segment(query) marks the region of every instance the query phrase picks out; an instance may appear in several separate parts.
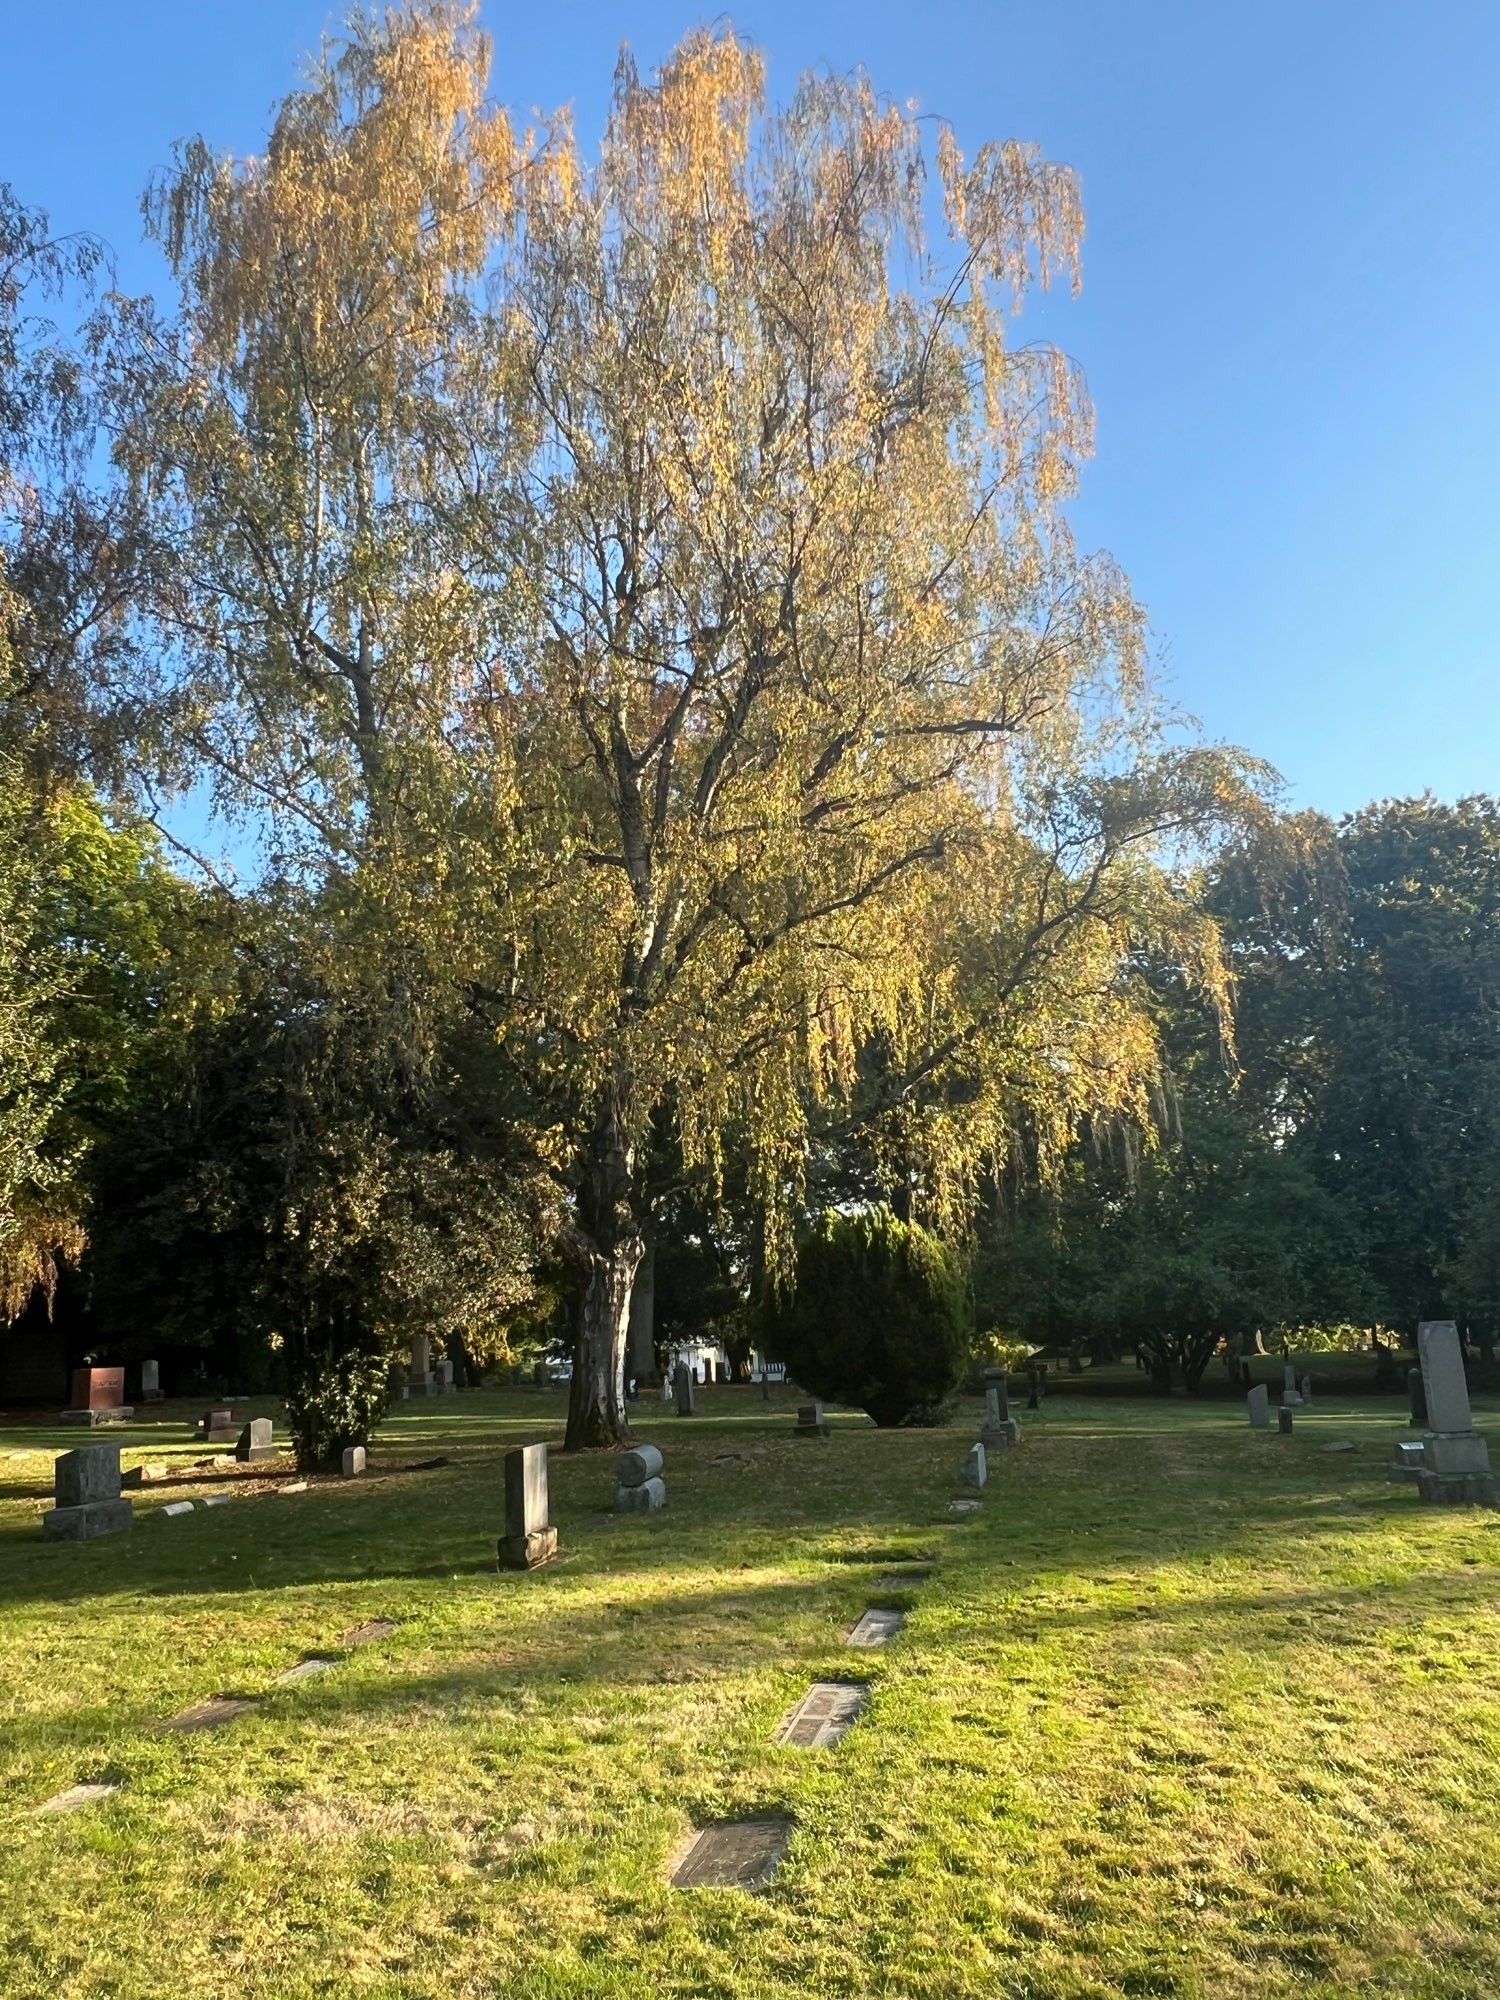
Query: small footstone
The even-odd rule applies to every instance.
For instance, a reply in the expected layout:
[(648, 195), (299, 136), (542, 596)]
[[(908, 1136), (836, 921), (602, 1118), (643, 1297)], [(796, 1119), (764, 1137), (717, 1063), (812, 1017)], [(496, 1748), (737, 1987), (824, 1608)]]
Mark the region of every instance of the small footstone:
[(315, 1676), (333, 1668), (336, 1662), (327, 1658), (308, 1657), (275, 1677), (273, 1685), (283, 1685), (292, 1684)]
[(230, 1504), (234, 1497), (231, 1493), (205, 1497), (202, 1504), (205, 1508), (218, 1507)]
[(868, 1689), (863, 1683), (827, 1681), (815, 1683), (782, 1722), (773, 1740), (779, 1745), (801, 1748), (823, 1748), (835, 1745), (856, 1719), (868, 1699)]
[(78, 1784), (50, 1798), (39, 1807), (39, 1811), (51, 1813), (69, 1813), (77, 1811), (112, 1795), (120, 1789), (119, 1782), (96, 1782)]
[(1293, 1413), (1292, 1409), (1283, 1405), (1278, 1412), (1278, 1430), (1280, 1435), (1291, 1435), (1293, 1431)]
[(918, 1587), (928, 1581), (932, 1573), (928, 1565), (890, 1570), (880, 1573), (875, 1580), (876, 1587), (885, 1590), (892, 1590)]
[(309, 1483), (306, 1479), (280, 1484), (275, 1490), (284, 1494), (298, 1493), (307, 1491)]
[(978, 1509), (981, 1503), (977, 1498), (958, 1498), (949, 1502), (949, 1511), (967, 1512)]
[(217, 1729), (258, 1707), (257, 1701), (247, 1698), (215, 1696), (183, 1711), (163, 1725), (168, 1729), (181, 1732), (196, 1732)]
[(164, 1505), (156, 1511), (162, 1516), (169, 1517), (175, 1517), (195, 1510), (193, 1501), (185, 1500)]
[(345, 1647), (354, 1647), (379, 1641), (389, 1637), (398, 1629), (398, 1621), (382, 1618), (368, 1620), (345, 1633), (338, 1643)]
[(789, 1819), (778, 1818), (724, 1823), (700, 1831), (670, 1877), (676, 1888), (760, 1888), (771, 1880), (784, 1857), (792, 1831)]
[(666, 1503), (666, 1491), (664, 1483), (659, 1477), (651, 1477), (641, 1484), (629, 1486), (622, 1484), (616, 1489), (615, 1512), (652, 1511), (664, 1507)]
[(847, 1636), (846, 1643), (849, 1647), (868, 1648), (881, 1647), (888, 1643), (900, 1629), (904, 1621), (904, 1614), (898, 1611), (878, 1609), (869, 1609), (861, 1616)]
[(1324, 1452), (1335, 1453), (1345, 1453), (1357, 1451), (1357, 1445), (1351, 1441), (1334, 1441), (1324, 1444), (1321, 1448)]

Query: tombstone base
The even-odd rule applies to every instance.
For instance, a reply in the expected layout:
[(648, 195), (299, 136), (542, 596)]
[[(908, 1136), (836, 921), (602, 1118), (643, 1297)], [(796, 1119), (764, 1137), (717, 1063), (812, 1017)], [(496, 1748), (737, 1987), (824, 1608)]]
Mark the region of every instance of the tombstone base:
[(1500, 1507), (1500, 1482), (1491, 1474), (1440, 1474), (1423, 1468), (1417, 1471), (1415, 1479), (1422, 1502), (1439, 1505)]
[(135, 1514), (130, 1500), (122, 1498), (90, 1502), (74, 1506), (54, 1508), (42, 1515), (43, 1538), (85, 1540), (112, 1533), (131, 1530)]
[(255, 1446), (235, 1451), (235, 1459), (238, 1464), (257, 1464), (277, 1459), (281, 1456), (281, 1448), (274, 1444), (266, 1446)]
[(812, 1425), (804, 1425), (799, 1422), (793, 1429), (793, 1435), (800, 1437), (827, 1438), (831, 1435), (830, 1427), (826, 1422)]
[(634, 1486), (617, 1485), (615, 1504), (615, 1512), (652, 1511), (664, 1507), (666, 1503), (666, 1492), (664, 1481), (659, 1477), (654, 1476)]
[(551, 1561), (557, 1554), (557, 1531), (551, 1527), (528, 1535), (501, 1537), (498, 1546), (498, 1566), (502, 1569), (529, 1570)]
[(60, 1413), (60, 1420), (63, 1424), (93, 1427), (128, 1421), (135, 1414), (133, 1406), (111, 1406), (103, 1408), (66, 1410)]
[(987, 1449), (1005, 1449), (1020, 1443), (1020, 1428), (1017, 1420), (1009, 1419), (997, 1426), (986, 1425), (981, 1429), (980, 1440)]

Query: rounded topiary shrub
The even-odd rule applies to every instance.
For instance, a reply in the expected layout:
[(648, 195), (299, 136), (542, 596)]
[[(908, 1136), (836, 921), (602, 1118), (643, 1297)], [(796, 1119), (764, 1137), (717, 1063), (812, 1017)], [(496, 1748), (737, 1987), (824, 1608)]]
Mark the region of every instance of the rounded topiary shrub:
[(854, 1214), (827, 1213), (802, 1243), (796, 1256), (795, 1289), (770, 1307), (766, 1343), (797, 1383), (815, 1396), (864, 1408), (880, 1426), (927, 1420), (960, 1383), (967, 1356), (967, 1331), (962, 1282), (953, 1259), (938, 1239), (883, 1207)]

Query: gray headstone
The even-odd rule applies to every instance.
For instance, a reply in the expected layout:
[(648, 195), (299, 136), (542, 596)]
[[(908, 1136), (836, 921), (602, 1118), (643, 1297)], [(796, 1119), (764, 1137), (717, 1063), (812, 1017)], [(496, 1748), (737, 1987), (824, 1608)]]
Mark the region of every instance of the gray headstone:
[(692, 1416), (695, 1412), (695, 1387), (692, 1372), (685, 1361), (679, 1359), (673, 1371), (673, 1385), (676, 1403), (676, 1412), (679, 1417)]
[(615, 1508), (617, 1512), (652, 1511), (659, 1509), (666, 1504), (666, 1492), (664, 1481), (658, 1477), (652, 1477), (639, 1484), (628, 1486), (621, 1484), (616, 1489)]
[(1297, 1381), (1294, 1364), (1287, 1362), (1284, 1366), (1284, 1391), (1297, 1392)]
[(259, 1704), (254, 1700), (247, 1698), (216, 1696), (179, 1713), (164, 1725), (168, 1729), (189, 1733), (215, 1729), (255, 1710)]
[(1310, 1375), (1302, 1377), (1301, 1386), (1301, 1394), (1304, 1405), (1310, 1405), (1312, 1401), (1312, 1381)]
[(960, 1483), (977, 1488), (983, 1488), (987, 1479), (987, 1468), (985, 1448), (982, 1442), (977, 1442), (969, 1450), (960, 1471)]
[(778, 1744), (799, 1748), (826, 1748), (837, 1743), (856, 1719), (868, 1698), (868, 1688), (862, 1683), (828, 1681), (815, 1683), (782, 1722), (774, 1739)]
[(279, 1456), (278, 1450), (274, 1442), (274, 1428), (272, 1420), (258, 1417), (247, 1422), (240, 1433), (236, 1446), (235, 1457), (240, 1463), (255, 1463)]
[(819, 1399), (798, 1407), (795, 1430), (798, 1434), (821, 1437), (827, 1434), (823, 1402)]
[(143, 1398), (154, 1401), (160, 1394), (159, 1363), (153, 1359), (142, 1361), (141, 1368)]
[(777, 1818), (724, 1823), (701, 1830), (672, 1873), (672, 1885), (680, 1889), (719, 1888), (756, 1889), (771, 1881), (788, 1847), (792, 1829), (790, 1819)]
[(1254, 1428), (1269, 1428), (1269, 1398), (1268, 1389), (1265, 1384), (1257, 1384), (1249, 1392), (1247, 1399), (1250, 1425)]
[(617, 1482), (620, 1487), (632, 1487), (641, 1485), (660, 1474), (663, 1468), (663, 1458), (660, 1450), (649, 1444), (621, 1454), (616, 1465)]
[(505, 1456), (505, 1533), (499, 1544), (500, 1567), (530, 1569), (551, 1559), (557, 1552), (557, 1536), (548, 1521), (547, 1447), (543, 1442), (508, 1451)]
[(1461, 1347), (1455, 1322), (1425, 1321), (1418, 1324), (1418, 1352), (1426, 1399), (1428, 1424), (1434, 1432), (1465, 1432), (1473, 1429)]
[(39, 1811), (53, 1813), (70, 1813), (111, 1796), (121, 1788), (119, 1782), (101, 1782), (78, 1784), (50, 1798), (39, 1807)]
[(904, 1615), (901, 1611), (882, 1609), (871, 1609), (864, 1612), (847, 1636), (846, 1643), (849, 1647), (872, 1648), (884, 1646), (895, 1636), (904, 1621)]
[(363, 1444), (344, 1448), (341, 1459), (341, 1472), (343, 1477), (350, 1478), (362, 1475), (366, 1469), (367, 1452)]
[(411, 1360), (410, 1375), (415, 1380), (425, 1380), (431, 1373), (431, 1346), (430, 1337), (424, 1333), (413, 1336), (411, 1347)]
[(121, 1494), (120, 1446), (114, 1444), (102, 1444), (76, 1449), (60, 1456), (54, 1461), (54, 1494), (57, 1507), (64, 1508), (80, 1506), (99, 1501), (118, 1500)]
[(986, 1402), (986, 1426), (997, 1431), (1010, 1421), (1007, 1372), (1003, 1367), (985, 1368), (984, 1375)]
[(1292, 1409), (1283, 1404), (1278, 1413), (1278, 1428), (1281, 1435), (1292, 1435), (1294, 1418)]

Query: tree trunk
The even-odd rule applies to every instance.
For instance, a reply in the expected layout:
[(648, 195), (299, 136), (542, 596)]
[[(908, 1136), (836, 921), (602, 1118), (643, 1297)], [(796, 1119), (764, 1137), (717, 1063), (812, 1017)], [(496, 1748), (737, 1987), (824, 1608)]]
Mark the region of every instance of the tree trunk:
[(565, 1450), (614, 1447), (629, 1440), (630, 1431), (623, 1387), (632, 1291), (646, 1245), (632, 1205), (632, 1150), (627, 1137), (628, 1078), (618, 1077), (606, 1092), (582, 1157), (574, 1226), (567, 1232), (564, 1246), (575, 1270), (573, 1367)]
[(648, 1227), (645, 1232), (645, 1248), (631, 1293), (629, 1320), (627, 1373), (635, 1377), (639, 1386), (660, 1388), (660, 1380), (654, 1342), (654, 1283), (656, 1247), (654, 1230)]

